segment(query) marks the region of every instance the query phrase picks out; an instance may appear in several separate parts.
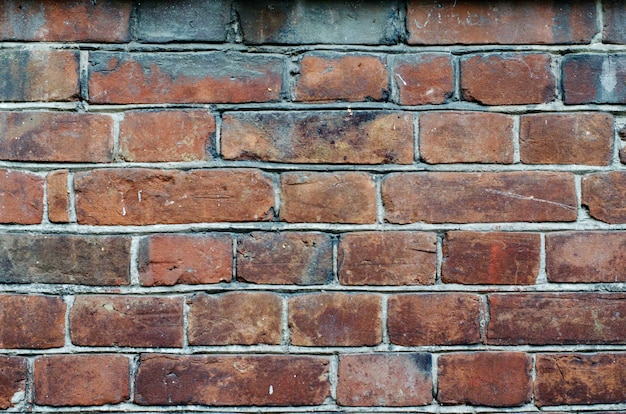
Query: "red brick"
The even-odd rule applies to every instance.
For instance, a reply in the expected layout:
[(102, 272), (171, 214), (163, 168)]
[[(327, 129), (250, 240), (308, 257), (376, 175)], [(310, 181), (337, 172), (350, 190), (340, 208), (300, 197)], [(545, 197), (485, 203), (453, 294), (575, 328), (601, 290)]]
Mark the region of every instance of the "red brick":
[(591, 174), (583, 177), (582, 184), (582, 204), (588, 207), (590, 215), (595, 219), (612, 224), (626, 223), (626, 172), (622, 171), (611, 171), (613, 172)]
[(167, 111), (133, 111), (126, 113), (120, 125), (120, 155), (124, 160), (134, 162), (159, 162), (194, 161), (211, 159), (212, 139), (215, 133), (215, 117), (208, 112), (199, 110), (169, 110)]
[(62, 1), (48, 2), (44, 0), (29, 0), (17, 1), (11, 0), (0, 11), (0, 41), (11, 41), (78, 42), (124, 42), (129, 40), (129, 27), (132, 4), (118, 0), (102, 2), (78, 2)]
[(119, 355), (53, 355), (36, 357), (34, 365), (34, 402), (39, 405), (62, 406), (89, 406), (121, 403), (129, 399), (129, 374), (130, 370), (128, 357)]
[(113, 139), (113, 121), (110, 115), (95, 114), (55, 112), (1, 112), (0, 117), (0, 129), (6, 138), (0, 141), (0, 159), (16, 161), (57, 162), (107, 162), (112, 161)]
[(356, 54), (319, 53), (305, 55), (300, 62), (299, 75), (295, 87), (295, 100), (309, 102), (330, 102), (340, 100), (353, 102), (358, 101), (376, 101), (385, 100), (389, 93), (387, 67), (381, 58), (372, 55)]
[(196, 404), (215, 406), (286, 406), (319, 405), (330, 395), (329, 372), (329, 362), (327, 358), (302, 356), (273, 356), (257, 355), (253, 356), (165, 355), (145, 354), (141, 358), (136, 380), (135, 402), (141, 405), (163, 405)]
[(231, 292), (220, 295), (196, 294), (188, 300), (189, 309), (188, 318), (189, 345), (225, 345), (238, 344), (243, 345), (266, 344), (279, 344), (281, 340), (281, 325), (282, 303), (281, 298), (273, 293), (257, 292)]
[(39, 176), (25, 172), (0, 169), (0, 207), (0, 223), (33, 224), (41, 223), (43, 215), (43, 199), (44, 179)]
[(46, 176), (46, 184), (48, 211), (48, 217), (51, 222), (58, 223), (69, 223), (69, 218), (70, 198), (68, 186), (68, 170), (60, 170), (58, 171), (53, 171)]
[(71, 341), (76, 345), (83, 346), (121, 346), (144, 347), (182, 347), (183, 341), (183, 302), (181, 298), (100, 295), (77, 296), (69, 316)]
[(337, 394), (337, 404), (343, 406), (392, 406), (396, 407), (407, 406), (428, 405), (432, 400), (432, 362), (430, 354), (420, 353), (386, 353), (384, 354), (367, 354), (341, 355), (339, 360)]
[(487, 105), (537, 104), (551, 102), (554, 98), (556, 90), (556, 83), (555, 78), (551, 71), (551, 59), (549, 54), (511, 53), (494, 53), (469, 57), (461, 60), (461, 89), (463, 99)]
[(599, 353), (597, 354), (543, 354), (537, 355), (536, 364), (535, 396), (536, 406), (542, 406), (584, 404), (617, 404), (626, 402), (626, 369), (626, 354), (620, 353)]
[(388, 222), (405, 224), (415, 222), (440, 223), (492, 222), (531, 222), (554, 221), (575, 221), (577, 216), (577, 204), (573, 174), (553, 172), (510, 172), (490, 173), (434, 172), (432, 173), (413, 173), (391, 174), (384, 179), (382, 186), (382, 199), (386, 211), (385, 218)]
[(458, 2), (450, 0), (435, 3), (418, 0), (412, 0), (408, 2), (407, 17), (409, 35), (408, 44), (535, 44), (558, 44), (589, 43), (596, 32), (596, 11), (595, 4), (583, 1), (564, 3), (556, 1), (504, 2)]
[(528, 233), (476, 232), (455, 231), (447, 233), (443, 246), (443, 260), (441, 274), (442, 282), (447, 283), (476, 284), (504, 284), (527, 285), (534, 284), (539, 272), (541, 247), (540, 235)]
[(20, 357), (0, 356), (0, 409), (5, 410), (22, 401), (25, 399), (27, 372), (27, 359)]
[(555, 344), (626, 344), (626, 319), (620, 316), (626, 314), (626, 294), (569, 293), (559, 294), (535, 293), (533, 294), (494, 294), (489, 296), (490, 321), (488, 327), (487, 339), (490, 344), (530, 344), (534, 345)]
[[(77, 51), (62, 50), (1, 50), (0, 55), (0, 101), (68, 101), (77, 100), (79, 93), (79, 83), (78, 79), (79, 65), (79, 55)], [(0, 17), (0, 37), (2, 30), (2, 21)]]
[(437, 236), (433, 233), (393, 231), (389, 232), (363, 232), (344, 234), (340, 240), (338, 250), (338, 273), (340, 282), (345, 285), (427, 285), (435, 283), (437, 261), (436, 252)]
[(562, 67), (563, 99), (566, 104), (608, 103), (619, 104), (626, 104), (626, 84), (624, 80), (626, 76), (626, 54), (581, 54), (567, 55), (563, 58)]
[(626, 282), (626, 232), (560, 232), (546, 235), (546, 267), (547, 277), (550, 282), (565, 283), (595, 283)]
[(399, 93), (399, 104), (404, 105), (443, 104), (453, 95), (453, 70), (450, 54), (407, 54), (393, 57), (393, 79)]
[(444, 405), (455, 404), (483, 405), (498, 407), (519, 406), (529, 402), (532, 394), (531, 381), (531, 359), (529, 355), (519, 352), (478, 352), (474, 353), (444, 354), (438, 358), (438, 387), (437, 400)]
[(613, 118), (610, 114), (594, 113), (576, 113), (574, 114), (539, 114), (522, 116), (520, 124), (520, 150), (521, 162), (529, 164), (572, 164), (595, 165), (610, 165), (612, 158), (614, 133)]
[(626, 8), (623, 0), (602, 0), (603, 10), (603, 43), (611, 43), (626, 44), (626, 29), (624, 26), (624, 21), (626, 21)]
[(388, 303), (388, 327), (390, 341), (394, 344), (406, 346), (453, 345), (478, 343), (480, 339), (480, 317), (481, 301), (477, 294), (442, 293), (440, 294), (405, 294), (390, 296)]
[(225, 159), (297, 163), (368, 164), (386, 164), (390, 163), (409, 164), (413, 162), (413, 128), (411, 115), (398, 112), (376, 111), (326, 111), (322, 112), (241, 112), (224, 115), (222, 131), (222, 151)]
[(288, 284), (311, 285), (325, 284), (333, 278), (333, 263), (332, 242), (330, 236), (322, 233), (287, 232), (282, 233), (272, 232), (255, 232), (250, 234), (239, 236), (237, 248), (237, 279), (242, 282), (265, 284)]
[(421, 114), (419, 122), (420, 144), (420, 155), (425, 162), (433, 164), (442, 163), (513, 163), (514, 159), (513, 134), (513, 117), (502, 114), (458, 111), (460, 112), (434, 112)]
[(102, 225), (136, 225), (194, 223), (201, 222), (254, 221), (267, 220), (273, 218), (274, 196), (272, 180), (256, 169), (219, 169), (187, 171), (119, 168), (117, 169), (100, 169), (75, 173), (75, 184), (77, 216), (79, 224)]
[(52, 296), (26, 295), (0, 295), (0, 344), (0, 348), (35, 348), (40, 349), (62, 347), (66, 341), (64, 335), (66, 305), (60, 297)]
[(210, 284), (231, 281), (233, 256), (232, 249), (232, 240), (229, 235), (215, 234), (189, 235), (160, 234), (147, 237), (142, 239), (139, 244), (138, 263), (139, 279), (142, 286), (169, 286), (179, 284)]
[(90, 102), (102, 104), (157, 103), (231, 103), (278, 101), (282, 85), (283, 58), (265, 55), (217, 52), (172, 53), (168, 52), (152, 53), (92, 52), (90, 56), (89, 81)]
[(382, 340), (381, 301), (377, 295), (332, 293), (319, 293), (292, 297), (288, 300), (289, 314), (289, 327), (291, 331), (291, 344), (298, 346), (370, 346), (379, 344)]
[(374, 223), (376, 219), (376, 194), (375, 185), (372, 177), (365, 173), (353, 172), (319, 173), (315, 172), (299, 172), (295, 173), (284, 173), (281, 177), (281, 197), (280, 220), (288, 222), (307, 222), (352, 223), (357, 224)]

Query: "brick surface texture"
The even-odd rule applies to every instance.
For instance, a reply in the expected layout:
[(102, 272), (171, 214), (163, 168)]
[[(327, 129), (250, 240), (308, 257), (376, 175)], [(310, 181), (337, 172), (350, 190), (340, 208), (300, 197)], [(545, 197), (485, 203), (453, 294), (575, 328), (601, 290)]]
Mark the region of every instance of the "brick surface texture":
[(163, 413), (202, 412), (227, 413), (453, 413), (626, 412), (626, 0), (569, 1), (373, 0), (356, 1), (292, 0), (5, 0), (0, 6), (0, 411), (60, 413), (98, 412)]

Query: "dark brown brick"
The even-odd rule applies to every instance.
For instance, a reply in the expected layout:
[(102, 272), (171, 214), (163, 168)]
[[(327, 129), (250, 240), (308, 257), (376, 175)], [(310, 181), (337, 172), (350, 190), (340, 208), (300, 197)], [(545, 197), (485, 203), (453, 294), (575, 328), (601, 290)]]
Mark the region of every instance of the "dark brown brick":
[(626, 172), (622, 171), (611, 171), (613, 172), (591, 174), (582, 178), (582, 204), (588, 207), (590, 215), (595, 219), (612, 224), (626, 223)]
[(337, 404), (343, 406), (389, 406), (396, 407), (426, 405), (432, 402), (432, 360), (430, 354), (420, 353), (387, 353), (383, 354), (367, 354), (341, 355), (339, 360), (337, 392)]
[(222, 129), (222, 150), (224, 158), (238, 160), (255, 160), (275, 162), (298, 163), (385, 164), (391, 163), (408, 164), (413, 163), (413, 128), (411, 115), (399, 112), (375, 111), (326, 111), (322, 112), (242, 112), (225, 114)]
[(188, 300), (189, 309), (188, 318), (188, 332), (190, 345), (226, 345), (237, 344), (242, 345), (265, 344), (279, 344), (281, 340), (281, 324), (282, 302), (280, 297), (272, 293), (258, 292), (231, 292), (221, 295), (197, 294)]
[(626, 294), (572, 293), (555, 294), (543, 293), (533, 294), (494, 294), (489, 296), (489, 306), (490, 318), (487, 335), (488, 343), (501, 345), (506, 344), (530, 344), (534, 345), (557, 344), (626, 344), (626, 319), (621, 316), (626, 314)]
[(452, 293), (442, 293), (440, 294), (405, 294), (390, 296), (388, 303), (388, 327), (390, 341), (394, 344), (405, 346), (453, 345), (478, 343), (480, 339), (480, 314), (481, 304), (479, 295)]
[(267, 356), (263, 355), (247, 356), (165, 355), (145, 354), (141, 358), (136, 380), (135, 401), (141, 405), (164, 405), (197, 404), (213, 406), (286, 406), (319, 405), (330, 395), (329, 370), (328, 358), (301, 356)]
[(21, 402), (26, 399), (27, 361), (24, 357), (0, 356), (0, 409), (5, 410), (14, 406), (14, 404)]
[(51, 222), (58, 223), (69, 223), (70, 198), (68, 184), (68, 170), (60, 170), (58, 171), (53, 171), (46, 176), (46, 186), (48, 210), (48, 217)]
[(123, 236), (54, 235), (16, 234), (5, 234), (0, 237), (0, 283), (54, 283), (92, 285), (125, 285), (129, 283), (130, 273), (130, 238)]
[(69, 316), (71, 341), (76, 345), (83, 346), (121, 346), (144, 347), (182, 347), (183, 341), (183, 298), (99, 295), (77, 296)]
[(399, 104), (404, 105), (443, 104), (453, 95), (453, 70), (450, 54), (429, 54), (409, 54), (393, 57), (393, 80), (399, 92)]
[(626, 76), (626, 53), (620, 54), (579, 54), (567, 55), (563, 58), (562, 65), (563, 100), (567, 104), (607, 103), (620, 104), (626, 103), (626, 84), (624, 80)]
[(255, 232), (250, 234), (239, 236), (237, 248), (237, 279), (242, 282), (265, 284), (288, 284), (311, 285), (324, 284), (332, 280), (333, 272), (332, 242), (329, 235), (318, 233), (288, 232), (281, 233), (273, 232)]
[(437, 236), (433, 233), (393, 231), (389, 232), (363, 232), (344, 234), (340, 240), (338, 250), (338, 273), (340, 282), (345, 285), (426, 285), (435, 283), (437, 261), (436, 252)]
[(447, 233), (443, 246), (443, 260), (441, 274), (442, 282), (447, 283), (476, 284), (504, 284), (527, 285), (534, 284), (539, 272), (541, 247), (540, 235), (528, 233), (481, 232), (452, 231)]
[(626, 28), (624, 25), (624, 21), (626, 21), (626, 9), (624, 0), (602, 0), (603, 10), (603, 42), (608, 43), (626, 44)]
[(120, 168), (116, 169), (101, 169), (75, 173), (75, 183), (77, 216), (79, 224), (102, 225), (134, 225), (196, 223), (201, 222), (254, 221), (267, 220), (273, 218), (274, 197), (272, 180), (256, 169), (217, 169), (184, 171), (168, 170)]
[(438, 387), (437, 400), (444, 405), (455, 404), (481, 405), (497, 407), (520, 406), (530, 401), (532, 393), (531, 376), (531, 369), (532, 363), (529, 355), (519, 352), (478, 352), (474, 353), (445, 354), (438, 358)]
[(370, 346), (379, 344), (382, 340), (381, 301), (379, 295), (332, 293), (319, 293), (292, 297), (288, 300), (289, 316), (289, 327), (291, 331), (291, 344), (298, 346)]
[(232, 281), (232, 240), (229, 235), (219, 234), (186, 235), (166, 234), (157, 234), (141, 239), (139, 246), (138, 261), (139, 281), (144, 286), (169, 286), (179, 284), (209, 284)]
[(60, 297), (31, 295), (0, 295), (0, 348), (35, 348), (40, 349), (62, 347), (65, 342), (65, 317), (66, 305)]
[(36, 224), (41, 223), (43, 215), (43, 200), (44, 178), (27, 172), (0, 169), (0, 207), (0, 223), (5, 224), (9, 223), (22, 224)]
[(492, 222), (532, 222), (555, 221), (575, 221), (577, 217), (577, 202), (573, 175), (568, 173), (552, 172), (533, 172), (471, 173), (457, 172), (407, 173), (387, 175), (382, 184), (382, 198), (386, 213), (385, 218), (388, 222), (404, 224), (415, 222), (441, 223)]

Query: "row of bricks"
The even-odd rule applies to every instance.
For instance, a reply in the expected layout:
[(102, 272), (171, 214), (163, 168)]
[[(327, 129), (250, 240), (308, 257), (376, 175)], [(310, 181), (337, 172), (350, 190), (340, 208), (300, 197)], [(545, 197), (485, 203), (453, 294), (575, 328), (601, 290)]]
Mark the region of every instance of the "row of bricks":
[[(89, 286), (122, 286), (131, 284), (131, 274), (137, 274), (140, 286), (204, 285), (235, 282), (268, 285), (334, 285), (334, 268), (337, 273), (337, 281), (343, 286), (425, 286), (438, 284), (438, 273), (441, 283), (475, 285), (533, 285), (540, 281), (542, 248), (541, 235), (536, 233), (451, 231), (443, 237), (441, 265), (437, 258), (437, 237), (436, 233), (405, 231), (366, 232), (343, 233), (336, 242), (331, 235), (317, 232), (255, 232), (235, 236), (236, 250), (233, 258), (233, 236), (225, 233), (194, 234), (157, 234), (139, 238), (136, 262), (131, 258), (131, 236), (32, 235), (6, 234), (0, 236), (1, 283), (12, 284), (36, 283), (51, 284), (73, 284)], [(613, 283), (626, 282), (626, 255), (623, 250), (626, 240), (626, 231), (549, 232), (545, 237), (545, 274), (549, 283)], [(337, 242), (336, 264), (333, 256), (333, 246)]]
[[(337, 374), (330, 373), (331, 359), (327, 357), (289, 355), (284, 356), (266, 355), (186, 355), (142, 354), (137, 362), (124, 355), (50, 355), (36, 357), (32, 363), (21, 357), (0, 357), (0, 370), (5, 373), (0, 382), (0, 408), (10, 407), (13, 395), (17, 404), (25, 399), (26, 382), (32, 382), (33, 403), (45, 406), (92, 406), (133, 402), (140, 405), (184, 405), (193, 404), (219, 406), (299, 406), (322, 405), (334, 400), (338, 406), (423, 406), (431, 404), (509, 407), (532, 403), (539, 407), (569, 404), (607, 404), (624, 402), (626, 354), (622, 353), (540, 353), (533, 356), (522, 352), (474, 352), (441, 354), (433, 361), (433, 355), (425, 353), (347, 354), (338, 356)], [(34, 368), (31, 380), (26, 370), (29, 364)], [(137, 373), (131, 374), (131, 367), (138, 363)], [(131, 400), (131, 381), (134, 381), (134, 395)], [(336, 383), (336, 391), (332, 389), (331, 382)], [(433, 375), (433, 363), (438, 367)]]
[[(249, 168), (223, 168), (185, 171), (138, 168), (112, 168), (76, 172), (69, 181), (67, 170), (48, 174), (48, 215), (53, 221), (68, 222), (70, 206), (74, 203), (78, 225), (132, 225), (280, 221), (290, 223), (333, 223), (372, 224), (383, 221), (396, 224), (419, 223), (573, 222), (579, 218), (576, 176), (568, 172), (531, 171), (480, 172), (413, 172), (376, 175), (362, 172), (287, 172), (272, 174)], [(0, 202), (0, 223), (39, 224), (43, 219), (45, 177), (31, 173), (14, 170), (0, 170), (0, 191), (6, 195)], [(626, 170), (588, 174), (582, 177), (582, 205), (588, 207), (591, 217), (612, 224), (626, 222)]]
[[(287, 56), (230, 52), (167, 52), (157, 53), (89, 52), (85, 89), (80, 91), (79, 51), (66, 50), (1, 50), (0, 55), (0, 86), (0, 101), (65, 101), (78, 100), (81, 93), (91, 104), (223, 103), (275, 102), (285, 98), (294, 102), (371, 101), (392, 101), (401, 105), (441, 104), (459, 99), (454, 97), (454, 67), (459, 60), (461, 100), (488, 105), (539, 104), (553, 102), (558, 96), (558, 83), (553, 66), (562, 74), (562, 97), (565, 104), (605, 103), (622, 104), (626, 102), (626, 55), (622, 53), (606, 54), (567, 54), (560, 58), (547, 53), (487, 53), (466, 55), (459, 57), (441, 53), (399, 54), (387, 57), (360, 53), (311, 53), (300, 56), (298, 69), (289, 69)], [(297, 74), (293, 88), (289, 87), (287, 72)], [(397, 98), (390, 92), (397, 89)]]
[(393, 44), (405, 41), (409, 44), (562, 44), (590, 43), (600, 31), (604, 42), (611, 43), (626, 43), (626, 31), (622, 25), (626, 15), (626, 6), (622, 0), (602, 0), (602, 11), (597, 10), (595, 2), (576, 1), (566, 5), (557, 1), (513, 3), (507, 2), (481, 3), (462, 1), (437, 2), (418, 0), (385, 2), (369, 1), (356, 6), (348, 2), (326, 4), (280, 1), (269, 4), (259, 1), (208, 0), (189, 2), (177, 9), (174, 2), (164, 1), (81, 3), (48, 3), (43, 0), (9, 1), (0, 12), (0, 41), (95, 42), (207, 42), (242, 41), (249, 44), (313, 44), (317, 43), (366, 44)]
[[(612, 164), (616, 128), (620, 138), (626, 138), (626, 126), (609, 114), (597, 112), (561, 113), (544, 113), (515, 116), (500, 113), (471, 111), (442, 111), (418, 113), (394, 111), (300, 111), (226, 112), (219, 116), (219, 151), (217, 147), (216, 115), (206, 110), (138, 110), (125, 112), (121, 115), (56, 112), (0, 112), (0, 134), (7, 137), (0, 142), (0, 159), (25, 162), (78, 162), (87, 163), (136, 162), (177, 162), (210, 161), (214, 159), (284, 163), (333, 164), (413, 164), (416, 158), (428, 164), (473, 163), (511, 164), (515, 162), (515, 147), (519, 147), (519, 161), (524, 164), (535, 164), (606, 166)], [(626, 163), (626, 147), (619, 154)], [(418, 132), (416, 149), (414, 123)]]

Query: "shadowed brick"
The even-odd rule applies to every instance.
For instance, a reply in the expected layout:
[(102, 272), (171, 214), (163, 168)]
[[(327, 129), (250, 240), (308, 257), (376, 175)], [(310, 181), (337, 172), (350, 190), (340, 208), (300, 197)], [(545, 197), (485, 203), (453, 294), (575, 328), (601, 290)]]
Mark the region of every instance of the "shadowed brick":
[(566, 104), (604, 103), (621, 104), (626, 103), (626, 64), (626, 54), (576, 54), (564, 56), (562, 64), (563, 76), (563, 99)]
[(603, 42), (608, 43), (626, 44), (626, 28), (624, 24), (626, 20), (626, 9), (624, 0), (602, 0), (603, 8)]

